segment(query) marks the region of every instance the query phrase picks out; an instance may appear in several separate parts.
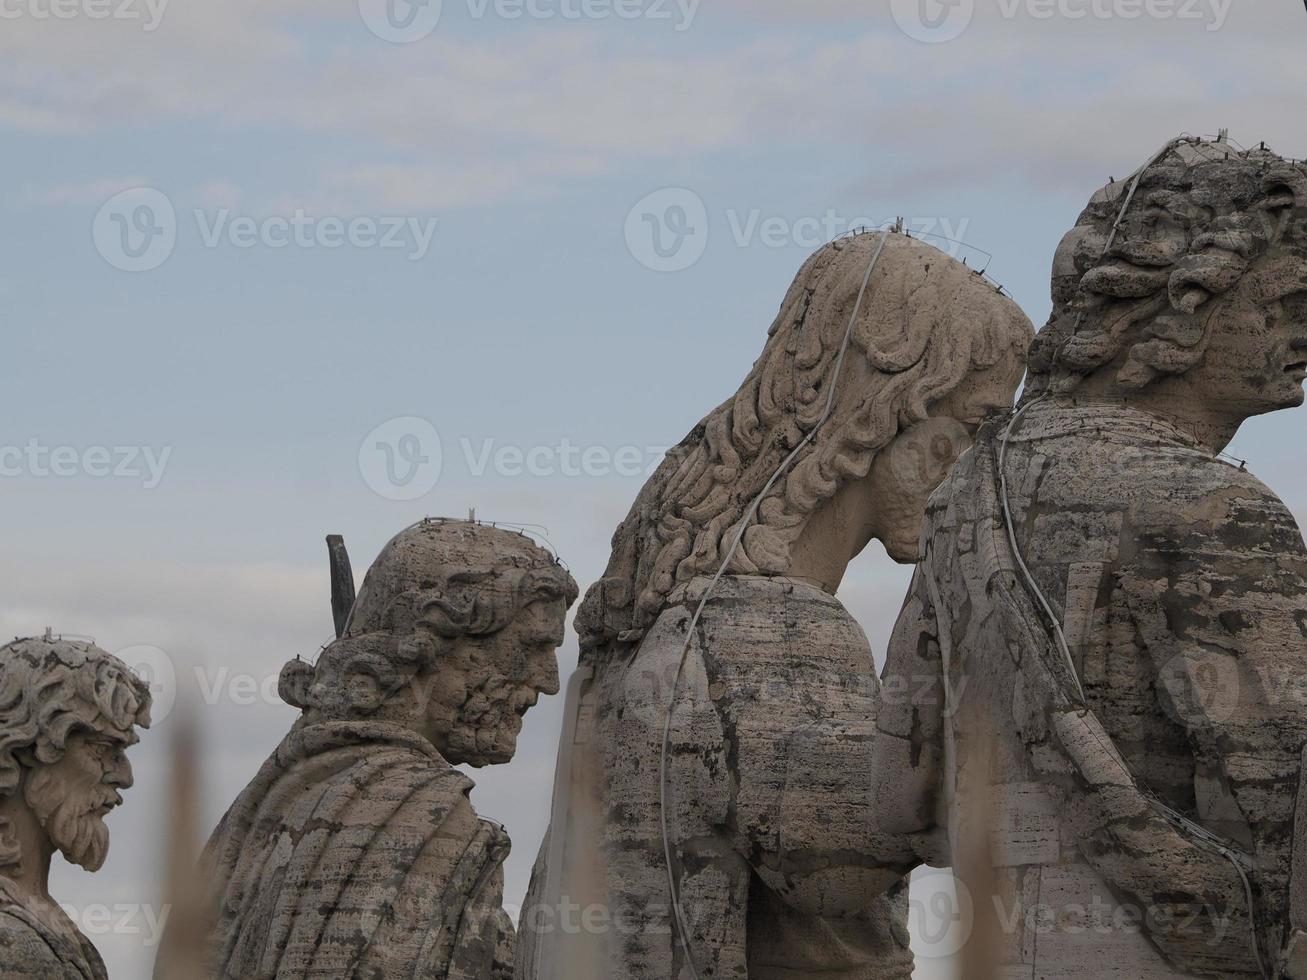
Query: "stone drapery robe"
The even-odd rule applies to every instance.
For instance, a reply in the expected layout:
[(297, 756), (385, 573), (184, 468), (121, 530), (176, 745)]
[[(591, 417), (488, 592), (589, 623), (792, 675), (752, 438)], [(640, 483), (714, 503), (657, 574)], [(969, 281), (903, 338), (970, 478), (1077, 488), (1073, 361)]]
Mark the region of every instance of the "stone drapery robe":
[(351, 978), (379, 980), (503, 980), (511, 972), (512, 926), (502, 908), (502, 863), (510, 847), (502, 828), (477, 818), (468, 799), (472, 781), (449, 765), (426, 740), (394, 724), (341, 722), (296, 726), (229, 810), (209, 843), (201, 862), (206, 883), (214, 887), (216, 924), (210, 948), (210, 973), (221, 980), (321, 980)]
[(12, 882), (0, 875), (0, 980), (108, 980), (105, 967), (95, 947), (84, 936), (62, 933), (53, 929), (25, 904)]
[[(913, 970), (906, 927), (908, 890), (899, 866), (911, 861), (900, 840), (885, 839), (869, 821), (875, 670), (866, 635), (835, 598), (813, 586), (784, 578), (726, 576), (705, 608), (677, 691), (667, 769), (667, 823), (690, 952), (699, 976), (743, 980), (907, 980)], [(688, 624), (708, 580), (698, 579), (672, 594), (664, 611), (639, 644), (591, 666), (571, 693), (550, 835), (541, 852), (521, 926), (517, 980), (679, 980), (691, 976), (671, 900), (662, 832), (660, 782), (664, 728)]]
[(1307, 555), (1300, 530), (1282, 502), (1248, 472), (1214, 458), (1169, 423), (1125, 406), (1032, 405), (1011, 441), (1005, 470), (1020, 549), (1062, 624), (1085, 699), (1077, 704), (1071, 671), (1017, 571), (1001, 513), (996, 477), (998, 448), (1006, 424), (989, 426), (931, 502), (924, 540), (928, 548), (894, 637), (885, 674), (936, 678), (937, 695), (917, 703), (881, 707), (878, 794), (887, 827), (903, 833), (947, 832), (956, 866), (990, 866), (1004, 979), (1089, 978), (1116, 980), (1261, 976), (1252, 948), (1245, 887), (1228, 859), (1192, 842), (1147, 802), (1149, 793), (1251, 856), (1256, 917), (1268, 966), (1276, 961), (1292, 930), (1307, 924), (1307, 818), (1298, 818), (1307, 717)]

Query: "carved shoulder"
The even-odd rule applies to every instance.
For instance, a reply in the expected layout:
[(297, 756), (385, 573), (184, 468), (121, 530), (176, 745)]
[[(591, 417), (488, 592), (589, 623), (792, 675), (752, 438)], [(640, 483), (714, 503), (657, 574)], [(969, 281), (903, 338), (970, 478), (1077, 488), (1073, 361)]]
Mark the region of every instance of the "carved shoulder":
[[(1195, 472), (1188, 485), (1139, 503), (1126, 512), (1119, 577), (1146, 637), (1164, 647), (1176, 644), (1273, 659), (1259, 667), (1302, 667), (1307, 627), (1307, 548), (1296, 520), (1278, 496), (1249, 473), (1213, 462), (1208, 470)], [(1148, 619), (1155, 619), (1156, 635), (1149, 637)]]
[(0, 911), (0, 980), (43, 980), (68, 976), (67, 966), (57, 955), (42, 935), (24, 920), (5, 911)]
[(1093, 560), (1114, 562), (1119, 556), (1123, 563), (1185, 561), (1187, 556), (1244, 555), (1260, 559), (1302, 559), (1307, 553), (1299, 526), (1280, 498), (1250, 472), (1196, 450), (1173, 445), (1143, 444), (1077, 436), (1047, 441), (1017, 456), (1008, 472), (1018, 524), (1029, 533), (1027, 558), (1037, 565)]
[(1160, 459), (1150, 473), (1141, 476), (1137, 494), (1133, 494), (1127, 514), (1137, 533), (1148, 536), (1157, 547), (1204, 552), (1226, 552), (1266, 558), (1286, 558), (1307, 556), (1300, 527), (1282, 500), (1253, 474), (1215, 459), (1182, 466), (1170, 465)]

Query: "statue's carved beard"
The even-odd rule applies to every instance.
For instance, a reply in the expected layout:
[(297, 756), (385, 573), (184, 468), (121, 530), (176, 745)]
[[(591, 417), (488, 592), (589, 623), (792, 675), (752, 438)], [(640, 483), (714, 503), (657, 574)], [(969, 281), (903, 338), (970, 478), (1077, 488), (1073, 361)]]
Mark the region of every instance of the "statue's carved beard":
[(92, 872), (98, 871), (104, 863), (109, 849), (109, 829), (96, 810), (107, 803), (115, 802), (114, 796), (100, 786), (84, 789), (73, 788), (58, 774), (48, 768), (38, 768), (32, 774), (27, 785), (25, 796), (28, 804), (55, 846), (68, 861)]
[(517, 736), (521, 729), (522, 723), (519, 689), (502, 676), (490, 675), (483, 679), (480, 685), (469, 692), (468, 699), (460, 709), (447, 741), (448, 746), (454, 756), (473, 765), (500, 764), (510, 761), (515, 753)]

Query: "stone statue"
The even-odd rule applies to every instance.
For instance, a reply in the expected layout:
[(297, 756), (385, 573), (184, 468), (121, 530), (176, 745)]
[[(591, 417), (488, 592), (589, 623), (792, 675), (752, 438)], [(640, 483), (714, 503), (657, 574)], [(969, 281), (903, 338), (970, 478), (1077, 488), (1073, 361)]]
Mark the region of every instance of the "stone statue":
[(921, 563), (882, 677), (930, 678), (935, 694), (910, 704), (879, 705), (876, 796), (878, 828), (916, 842), (922, 860), (961, 869), (998, 975), (1007, 978), (1307, 977), (1307, 804), (1302, 757), (1307, 738), (1307, 552), (1299, 526), (1275, 494), (1222, 452), (1246, 418), (1303, 404), (1307, 362), (1307, 167), (1262, 150), (1188, 138), (1175, 141), (1133, 178), (1099, 190), (1057, 253), (1053, 272), (1054, 311), (1034, 350), (1027, 392), (1015, 416), (988, 424), (930, 504)]
[[(550, 834), (543, 847), (520, 928), (517, 980), (681, 980), (685, 978), (907, 978), (910, 974), (904, 874), (915, 861), (910, 845), (878, 837), (869, 823), (875, 668), (866, 636), (834, 596), (850, 560), (876, 538), (898, 562), (914, 562), (926, 501), (982, 420), (1011, 406), (1034, 329), (1014, 303), (964, 264), (904, 235), (872, 233), (846, 238), (822, 248), (804, 265), (786, 298), (759, 359), (738, 393), (708, 415), (661, 465), (614, 536), (610, 565), (580, 607), (581, 668), (571, 685)], [(688, 621), (744, 525), (746, 531), (687, 646)], [(755, 521), (749, 504), (765, 490)]]
[(122, 802), (121, 791), (131, 787), (134, 779), (125, 751), (139, 740), (134, 729), (149, 727), (150, 693), (147, 685), (122, 662), (89, 642), (57, 638), (47, 631), (45, 638), (18, 639), (0, 649), (0, 979), (5, 980), (106, 980), (106, 970), (96, 949), (49, 894), (48, 879), (53, 852), (91, 872), (100, 870), (107, 856), (110, 836), (104, 817)]
[(470, 521), (426, 520), (395, 536), (372, 566), (338, 639), (323, 650), (315, 669), (296, 660), (282, 672), (282, 697), (305, 712), (225, 816), (202, 857), (203, 876), (214, 888), (210, 975), (227, 980), (334, 978), (495, 980), (512, 975), (513, 926), (502, 908), (503, 864), (510, 844), (502, 827), (477, 817), (468, 798), (474, 784), (453, 766), (505, 764), (514, 756), (523, 716), (539, 697), (559, 690), (555, 650), (562, 643), (565, 612), (577, 595), (575, 583), (553, 556), (521, 534)]

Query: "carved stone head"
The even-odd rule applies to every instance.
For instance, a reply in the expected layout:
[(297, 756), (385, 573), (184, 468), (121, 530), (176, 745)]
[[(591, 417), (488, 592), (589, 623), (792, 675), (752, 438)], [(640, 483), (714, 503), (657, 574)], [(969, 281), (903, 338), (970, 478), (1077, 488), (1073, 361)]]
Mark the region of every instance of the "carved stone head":
[(578, 594), (575, 582), (554, 556), (522, 534), (466, 521), (425, 520), (392, 539), (367, 574), (341, 638), (325, 649), (311, 675), (302, 664), (298, 683), (289, 664), (282, 697), (307, 711), (307, 721), (374, 720), (401, 724), (427, 737), (450, 763), (478, 766), (505, 763), (513, 757), (524, 714), (542, 694), (557, 694), (559, 683), (555, 650), (563, 642), (565, 613)]
[[(676, 585), (716, 573), (745, 519), (750, 522), (728, 572), (783, 576), (791, 571), (794, 547), (815, 512), (850, 484), (870, 480), (876, 484), (874, 513), (855, 515), (855, 522), (874, 518), (875, 534), (898, 560), (913, 561), (927, 499), (988, 413), (1009, 408), (1021, 377), (1034, 327), (1013, 301), (962, 262), (907, 236), (872, 233), (841, 239), (821, 248), (806, 262), (787, 293), (762, 352), (739, 390), (703, 419), (659, 467), (616, 532), (608, 569), (587, 595), (575, 619), (584, 651), (649, 627)], [(801, 452), (777, 480), (771, 479), (797, 446)], [(748, 506), (767, 487), (767, 496), (750, 520)], [(832, 412), (818, 430), (828, 402)]]
[(1106, 378), (1125, 397), (1161, 382), (1183, 382), (1184, 393), (1238, 419), (1302, 404), (1307, 367), (1307, 165), (1283, 158), (1264, 148), (1243, 152), (1221, 141), (1179, 141), (1142, 172), (1132, 199), (1135, 176), (1100, 189), (1058, 250), (1053, 272), (1054, 313), (1032, 351), (1030, 393), (1071, 393), (1091, 377)]
[(57, 850), (69, 861), (92, 871), (100, 869), (107, 855), (110, 834), (103, 818), (122, 801), (121, 791), (131, 787), (134, 778), (125, 751), (138, 741), (135, 727), (149, 728), (151, 696), (148, 687), (126, 664), (90, 643), (50, 637), (39, 639), (21, 639), (0, 648), (0, 865), (0, 874), (13, 875), (26, 859), (39, 860), (24, 850), (34, 844), (46, 851)]

